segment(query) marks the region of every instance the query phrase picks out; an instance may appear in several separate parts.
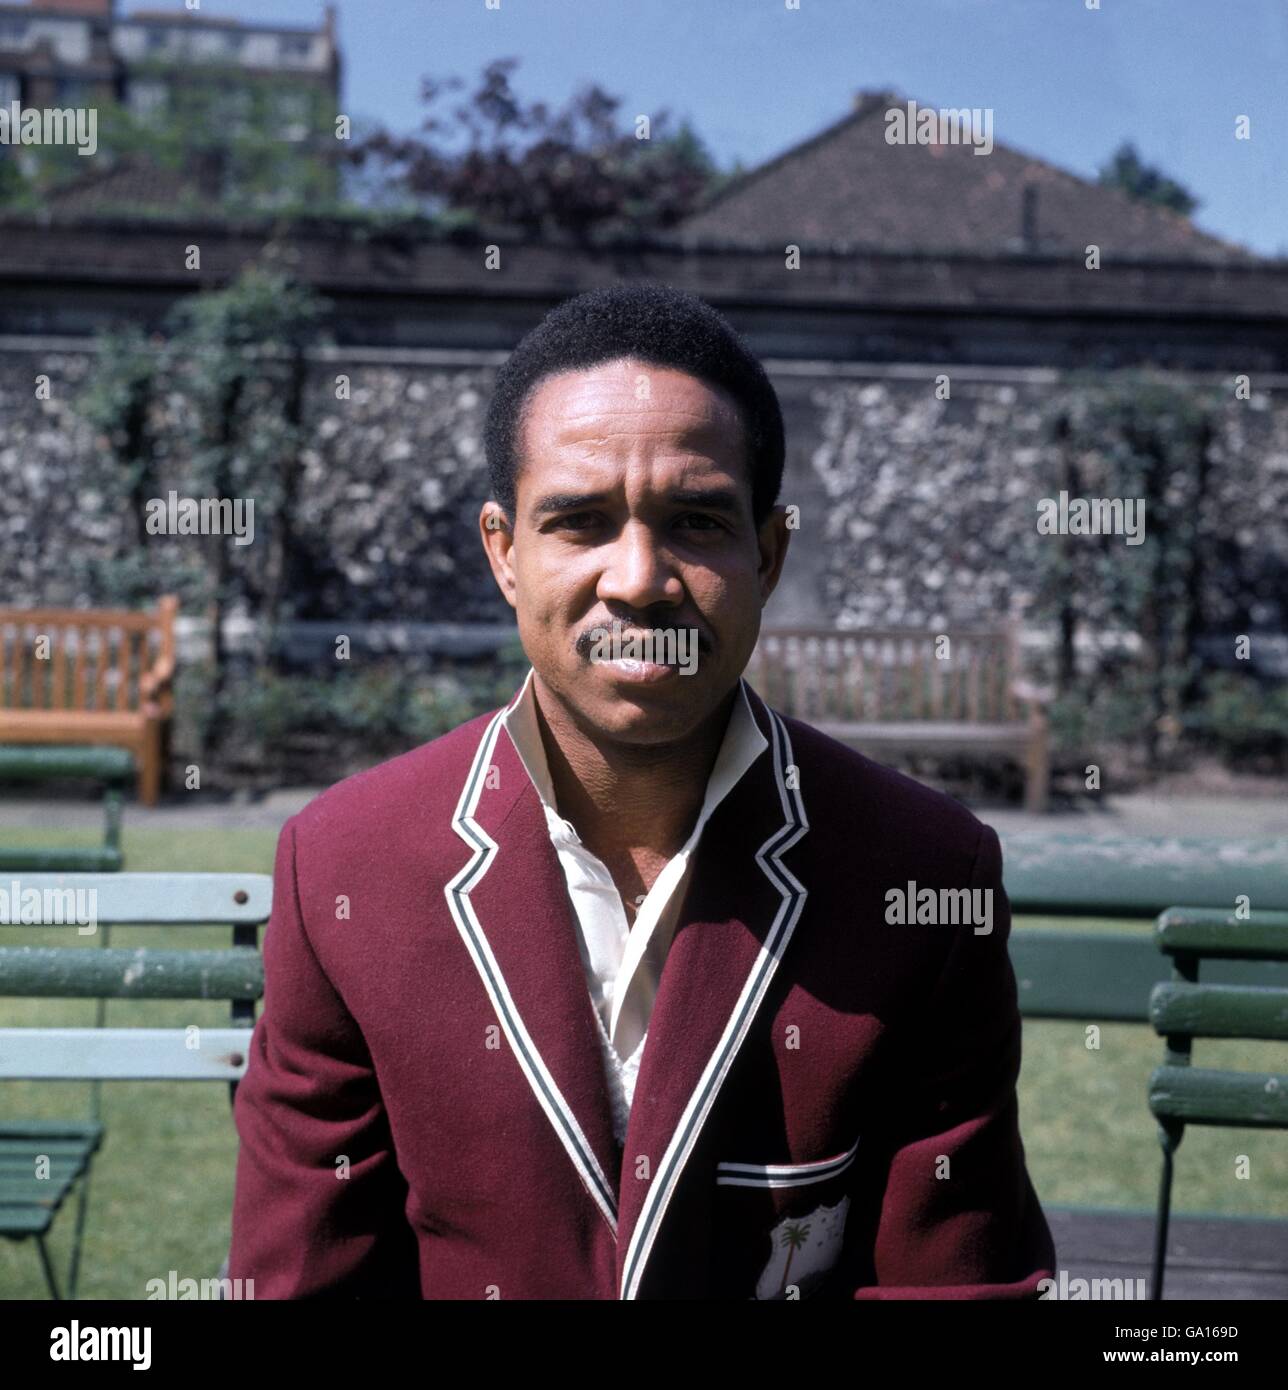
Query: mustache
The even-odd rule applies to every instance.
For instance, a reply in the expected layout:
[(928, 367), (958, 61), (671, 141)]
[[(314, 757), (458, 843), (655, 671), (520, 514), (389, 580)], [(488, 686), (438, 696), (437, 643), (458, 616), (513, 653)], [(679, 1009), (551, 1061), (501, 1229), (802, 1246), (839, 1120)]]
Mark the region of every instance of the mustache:
[[(618, 619), (618, 632), (623, 641), (635, 636), (642, 638), (649, 634), (656, 634), (668, 631), (694, 631), (697, 635), (697, 646), (699, 655), (710, 654), (713, 649), (713, 642), (707, 634), (695, 624), (682, 624), (674, 628), (659, 625), (623, 624)], [(595, 642), (612, 636), (614, 628), (613, 620), (595, 623), (580, 632), (574, 643), (574, 649), (583, 660), (588, 660)]]

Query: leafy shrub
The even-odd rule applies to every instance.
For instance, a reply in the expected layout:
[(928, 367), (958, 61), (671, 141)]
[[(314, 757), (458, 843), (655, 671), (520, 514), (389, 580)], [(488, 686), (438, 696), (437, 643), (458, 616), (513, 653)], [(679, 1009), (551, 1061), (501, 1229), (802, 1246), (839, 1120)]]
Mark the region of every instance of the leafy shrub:
[(194, 663), (183, 668), (176, 686), (177, 704), (176, 755), (188, 760), (193, 748), (205, 746), (201, 732), (219, 725), (217, 766), (203, 770), (208, 785), (250, 780), (262, 784), (326, 783), (429, 741), (509, 699), (524, 674), (505, 653), (489, 665), (427, 674), (392, 664), (335, 672), (326, 676), (250, 671), (231, 672), (216, 704), (211, 702), (208, 666)]
[(1202, 699), (1185, 716), (1185, 729), (1202, 745), (1220, 754), (1237, 770), (1250, 770), (1249, 763), (1263, 764), (1269, 769), (1281, 771), (1288, 765), (1288, 682), (1265, 687), (1249, 676), (1230, 672), (1217, 672), (1207, 676), (1202, 683)]

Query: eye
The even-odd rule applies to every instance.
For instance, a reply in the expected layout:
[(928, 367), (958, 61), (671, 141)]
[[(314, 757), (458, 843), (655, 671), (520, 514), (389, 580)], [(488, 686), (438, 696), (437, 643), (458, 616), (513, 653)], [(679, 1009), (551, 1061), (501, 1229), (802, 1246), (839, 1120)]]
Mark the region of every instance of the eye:
[(705, 514), (694, 513), (685, 515), (681, 520), (687, 522), (697, 522), (704, 523), (695, 528), (701, 530), (715, 530), (724, 529), (722, 523), (715, 518)]
[(589, 512), (583, 512), (565, 515), (555, 520), (553, 524), (553, 528), (564, 528), (576, 531), (588, 529), (597, 522), (596, 514)]

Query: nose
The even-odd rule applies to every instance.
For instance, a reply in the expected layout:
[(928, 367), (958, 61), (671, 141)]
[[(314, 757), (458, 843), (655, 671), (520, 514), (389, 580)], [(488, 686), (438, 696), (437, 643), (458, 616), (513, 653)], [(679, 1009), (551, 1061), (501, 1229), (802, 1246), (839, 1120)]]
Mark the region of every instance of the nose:
[(604, 603), (617, 603), (638, 610), (645, 610), (654, 605), (675, 605), (682, 601), (684, 594), (683, 584), (664, 547), (659, 544), (651, 528), (641, 522), (633, 521), (624, 526), (609, 548), (599, 580), (597, 594)]

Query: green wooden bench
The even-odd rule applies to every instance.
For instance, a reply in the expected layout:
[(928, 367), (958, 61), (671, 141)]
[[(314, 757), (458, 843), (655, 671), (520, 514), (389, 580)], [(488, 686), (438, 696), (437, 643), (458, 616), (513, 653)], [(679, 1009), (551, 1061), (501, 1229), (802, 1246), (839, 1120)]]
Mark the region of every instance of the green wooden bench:
[[(1150, 1000), (1151, 1023), (1166, 1040), (1165, 1062), (1150, 1075), (1149, 1107), (1158, 1121), (1163, 1158), (1152, 1282), (1153, 1298), (1161, 1297), (1175, 1153), (1189, 1124), (1288, 1129), (1288, 1074), (1195, 1067), (1191, 1063), (1195, 1038), (1222, 1038), (1288, 1040), (1288, 987), (1272, 988), (1213, 982), (1209, 967), (1211, 961), (1276, 962), (1288, 973), (1288, 912), (1250, 912), (1245, 918), (1208, 910), (1172, 909), (1158, 920), (1158, 945), (1173, 961), (1173, 980), (1154, 986)], [(1209, 969), (1209, 979), (1199, 982), (1200, 968)]]
[[(0, 997), (229, 1000), (231, 1007), (230, 1027), (200, 1030), (198, 1048), (191, 1047), (188, 1029), (0, 1027), (0, 1080), (89, 1081), (201, 1080), (229, 1082), (231, 1096), (245, 1068), (257, 999), (263, 995), (262, 961), (258, 949), (258, 928), (269, 919), (272, 877), (255, 874), (34, 874), (15, 879), (22, 893), (35, 892), (40, 924), (79, 934), (82, 922), (68, 919), (92, 917), (96, 944), (0, 947)], [(92, 1160), (105, 1138), (95, 1090), (90, 1117), (84, 1121), (0, 1121), (0, 1234), (12, 1240), (34, 1239), (51, 1297), (61, 1297), (45, 1239), (59, 1210), (79, 1179), (79, 1200), (67, 1284), (68, 1297), (75, 1298)], [(118, 926), (231, 926), (232, 946), (214, 950), (157, 948), (119, 950), (110, 946), (110, 928)]]
[[(1185, 1124), (1288, 1128), (1288, 1075), (1186, 1069), (1193, 1037), (1288, 1038), (1288, 841), (1229, 843), (1194, 839), (1100, 838), (1028, 833), (1002, 837), (1007, 893), (1014, 915), (1155, 920), (1153, 935), (1125, 937), (1071, 929), (1018, 927), (1009, 940), (1021, 1012), (1026, 1018), (1148, 1024), (1168, 1039), (1164, 1065), (1154, 1070), (1143, 1090), (1159, 1126), (1163, 1168), (1153, 1230), (1151, 1298), (1162, 1294), (1169, 1225), (1173, 1157)], [(1116, 1248), (1120, 1263), (1104, 1265), (1110, 1276), (1139, 1265), (1132, 1215), (1070, 1209), (1062, 1212), (1056, 1240), (1084, 1250)], [(1262, 1236), (1245, 1218), (1193, 1218), (1187, 1226), (1191, 1260), (1229, 1282), (1228, 1242)], [(1288, 1223), (1266, 1223), (1283, 1229), (1260, 1242), (1261, 1277), (1288, 1289)], [(1197, 983), (1200, 960), (1206, 977)], [(1265, 1251), (1277, 1246), (1278, 1260)]]
[[(1157, 921), (1173, 907), (1233, 912), (1241, 896), (1248, 896), (1253, 910), (1288, 911), (1288, 840), (1248, 844), (1191, 839), (1161, 840), (1135, 836), (1110, 839), (1033, 832), (1001, 836), (1007, 893), (1014, 915)], [(1010, 947), (1022, 1014), (1035, 1018), (1150, 1023), (1150, 991), (1169, 977), (1170, 963), (1153, 937), (1123, 937), (1058, 928), (1025, 928), (1012, 933)], [(1288, 967), (1265, 960), (1233, 959), (1219, 963), (1212, 981), (1230, 985), (1288, 987)]]
[(103, 785), (104, 836), (102, 845), (79, 848), (51, 847), (17, 848), (0, 846), (0, 871), (26, 870), (52, 872), (111, 872), (121, 869), (123, 862), (120, 840), (122, 793), (136, 778), (135, 756), (127, 749), (89, 745), (80, 746), (0, 745), (0, 782), (40, 782), (64, 779), (84, 779), (96, 781)]

